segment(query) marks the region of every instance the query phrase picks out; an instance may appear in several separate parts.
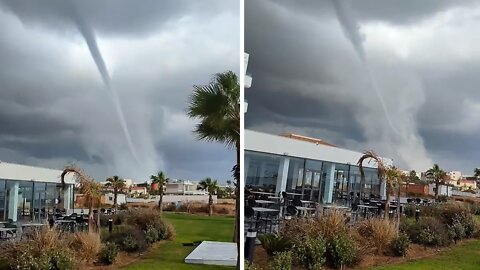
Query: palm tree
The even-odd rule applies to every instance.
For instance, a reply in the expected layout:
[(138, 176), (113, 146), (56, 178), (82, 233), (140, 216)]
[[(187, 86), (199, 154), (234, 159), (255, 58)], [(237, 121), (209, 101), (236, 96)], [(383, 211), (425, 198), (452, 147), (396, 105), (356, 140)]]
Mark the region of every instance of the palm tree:
[(369, 151), (365, 151), (358, 161), (357, 164), (359, 167), (360, 172), (361, 176), (360, 190), (361, 198), (365, 197), (364, 196), (365, 176), (363, 165), (364, 160), (369, 162), (367, 163), (373, 162), (377, 167), (377, 175), (380, 181), (384, 178), (385, 174), (385, 169), (386, 169), (382, 158), (376, 154), (373, 150), (367, 150)]
[(447, 175), (446, 172), (441, 169), (440, 168), (438, 164), (434, 164), (432, 168), (428, 170), (427, 169), (426, 175), (430, 181), (434, 183), (435, 185), (435, 198), (437, 201), (438, 197), (439, 189), (440, 184), (444, 183), (445, 180)]
[[(393, 193), (394, 187), (396, 185), (400, 186), (401, 184), (402, 173), (399, 169), (394, 166), (390, 166), (385, 169), (386, 191), (386, 197), (384, 218), (388, 218), (389, 214), (389, 209), (391, 197), (391, 193)], [(400, 199), (398, 196), (397, 201), (397, 207), (399, 207), (399, 203)]]
[(477, 179), (480, 178), (480, 168), (475, 168), (474, 171), (474, 175)]
[[(83, 170), (78, 167), (74, 165), (67, 165), (64, 169), (61, 175), (61, 179), (62, 187), (65, 188), (65, 183), (64, 179), (67, 174), (71, 173), (75, 174), (75, 182), (77, 183), (77, 187), (80, 193), (84, 195), (88, 203), (89, 209), (89, 231), (93, 231), (93, 227), (95, 223), (93, 212), (93, 206), (96, 201), (99, 204), (100, 199), (102, 195), (102, 188), (100, 184), (86, 174)], [(100, 213), (98, 210), (96, 221), (96, 228), (95, 230), (98, 234), (100, 227), (100, 219), (99, 217)]]
[(157, 173), (157, 175), (151, 175), (150, 179), (152, 180), (152, 184), (154, 183), (158, 184), (158, 190), (159, 200), (158, 205), (160, 213), (162, 213), (163, 209), (162, 205), (163, 201), (163, 197), (165, 188), (167, 183), (168, 183), (168, 180), (162, 170)]
[(219, 142), (224, 144), (229, 148), (236, 148), (236, 164), (232, 170), (236, 184), (236, 219), (233, 239), (237, 244), (237, 267), (240, 266), (240, 203), (239, 188), (240, 190), (240, 179), (239, 175), (240, 167), (240, 85), (236, 74), (232, 71), (226, 71), (226, 72), (214, 74), (210, 84), (202, 86), (194, 86), (194, 91), (190, 98), (189, 104), (187, 110), (189, 117), (200, 120), (194, 131), (197, 135), (199, 139)]
[(212, 216), (213, 212), (213, 200), (212, 195), (216, 194), (219, 188), (217, 181), (212, 179), (208, 177), (203, 180), (199, 182), (199, 186), (204, 190), (206, 190), (209, 194), (209, 216)]
[(117, 206), (117, 197), (119, 192), (123, 192), (123, 191), (125, 187), (125, 180), (120, 178), (116, 175), (112, 177), (106, 179), (107, 183), (106, 185), (107, 187), (111, 187), (113, 188), (114, 198), (114, 208), (118, 207)]

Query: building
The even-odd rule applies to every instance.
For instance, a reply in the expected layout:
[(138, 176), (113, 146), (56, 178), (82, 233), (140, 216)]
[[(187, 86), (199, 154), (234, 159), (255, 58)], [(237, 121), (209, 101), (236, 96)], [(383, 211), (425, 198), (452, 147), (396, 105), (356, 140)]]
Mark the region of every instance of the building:
[(462, 177), (462, 173), (459, 171), (451, 171), (446, 174), (450, 177), (451, 180), (457, 181), (461, 179)]
[[(359, 169), (356, 165), (362, 153), (341, 148), (322, 140), (293, 134), (285, 134), (281, 136), (268, 134), (245, 129), (244, 134), (245, 138), (244, 179), (247, 188), (266, 190), (278, 194), (283, 191), (301, 194), (301, 199), (324, 203), (344, 203), (351, 192), (355, 194), (361, 191), (361, 178)], [(367, 196), (385, 197), (385, 183), (381, 183), (377, 176), (377, 169), (373, 163), (364, 162), (365, 182), (363, 186), (363, 190)], [(384, 163), (392, 166), (393, 160), (384, 158)]]
[(147, 188), (143, 186), (131, 186), (129, 189), (129, 194), (132, 195), (146, 195), (147, 193)]
[(204, 195), (207, 193), (206, 192), (202, 190), (198, 190), (198, 184), (190, 181), (183, 180), (171, 179), (166, 185), (165, 190), (165, 194), (168, 195)]
[(64, 209), (68, 210), (73, 209), (74, 188), (75, 180), (72, 174), (65, 175), (65, 186), (62, 185), (60, 176), (63, 171), (4, 162), (0, 162), (0, 220), (12, 219), (14, 221), (42, 221), (48, 218), (48, 215), (54, 213), (55, 209)]
[[(109, 193), (111, 192), (104, 194), (101, 198), (101, 203), (103, 204), (114, 205), (114, 193)], [(117, 205), (121, 205), (122, 204), (127, 203), (126, 195), (121, 193), (118, 193), (117, 196)]]
[(458, 180), (457, 185), (461, 190), (467, 190), (471, 189), (472, 190), (476, 190), (477, 188), (477, 183), (476, 179), (470, 179), (465, 178)]
[[(452, 188), (451, 186), (443, 185), (439, 185), (439, 190), (438, 195), (441, 196), (452, 196)], [(428, 185), (429, 187), (429, 195), (430, 195), (434, 196), (435, 194), (436, 187), (434, 183), (432, 183)]]

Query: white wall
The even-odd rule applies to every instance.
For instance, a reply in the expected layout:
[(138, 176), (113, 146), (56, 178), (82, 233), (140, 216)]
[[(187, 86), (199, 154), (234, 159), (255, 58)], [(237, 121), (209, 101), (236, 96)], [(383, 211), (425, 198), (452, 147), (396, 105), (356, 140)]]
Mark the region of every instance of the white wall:
[[(106, 193), (105, 195), (104, 193), (105, 199), (105, 204), (113, 205), (114, 203), (114, 194), (112, 193)], [(119, 205), (127, 202), (125, 194), (117, 194), (117, 205)], [(110, 199), (111, 197), (111, 201)]]
[[(164, 195), (163, 198), (163, 203), (176, 203), (191, 202), (195, 202), (208, 203), (209, 196), (207, 195)], [(136, 203), (141, 203), (158, 202), (159, 198), (159, 196), (153, 196), (152, 198), (148, 199), (131, 198), (127, 198), (127, 202)], [(213, 194), (212, 198), (214, 203), (217, 203), (217, 196)]]
[[(341, 148), (312, 143), (280, 136), (263, 133), (246, 129), (244, 130), (245, 144), (245, 150), (255, 151), (293, 157), (307, 158), (310, 159), (327, 161), (344, 164), (350, 164), (355, 165), (360, 157), (363, 155), (362, 153)], [(384, 158), (385, 165), (393, 165), (393, 160), (392, 159)], [(373, 163), (365, 163), (364, 166), (368, 167), (377, 168)]]

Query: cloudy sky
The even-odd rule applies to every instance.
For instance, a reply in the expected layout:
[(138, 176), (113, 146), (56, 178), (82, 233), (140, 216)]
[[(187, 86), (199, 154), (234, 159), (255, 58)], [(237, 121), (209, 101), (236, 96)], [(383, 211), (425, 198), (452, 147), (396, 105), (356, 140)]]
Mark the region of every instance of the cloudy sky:
[(460, 170), (469, 175), (479, 165), (480, 155), (478, 140), (480, 129), (480, 97), (479, 93), (480, 47), (480, 4), (476, 1), (406, 0), (402, 1), (344, 0), (336, 7), (329, 1), (250, 0), (245, 2), (245, 49), (250, 55), (248, 71), (253, 77), (253, 86), (245, 92), (250, 105), (244, 122), (247, 128), (271, 133), (292, 132), (324, 139), (341, 146), (355, 150), (373, 149), (384, 156), (392, 157), (397, 165), (404, 169), (424, 170), (435, 162), (447, 170)]
[[(160, 1), (148, 0), (137, 1), (123, 0), (118, 1), (0, 0), (0, 160), (60, 169), (68, 163), (73, 162), (85, 169), (90, 175), (101, 181), (114, 174), (142, 181), (158, 170), (164, 170), (169, 177), (196, 180), (209, 176), (224, 181), (229, 180), (235, 157), (234, 151), (225, 149), (224, 145), (198, 141), (192, 132), (195, 123), (186, 116), (187, 101), (193, 86), (207, 84), (214, 73), (230, 70), (239, 73), (239, 1), (207, 0), (202, 2), (183, 0)], [(138, 163), (129, 149), (117, 112), (112, 93), (106, 87), (92, 57), (79, 25), (85, 25), (93, 33), (111, 78), (111, 88), (118, 94), (134, 148), (138, 156)]]

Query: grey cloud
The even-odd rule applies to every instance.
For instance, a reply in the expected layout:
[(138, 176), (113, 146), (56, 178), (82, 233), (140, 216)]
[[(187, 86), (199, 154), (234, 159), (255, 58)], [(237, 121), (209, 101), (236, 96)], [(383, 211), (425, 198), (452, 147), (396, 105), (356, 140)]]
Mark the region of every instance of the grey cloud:
[(112, 85), (118, 92), (131, 133), (133, 142), (141, 158), (141, 164), (136, 164), (128, 150), (111, 98), (78, 31), (67, 23), (62, 8), (55, 6), (59, 1), (2, 1), (0, 8), (0, 53), (1, 62), (0, 75), (0, 160), (57, 168), (61, 168), (69, 162), (75, 162), (94, 177), (101, 180), (113, 174), (142, 181), (158, 170), (165, 170), (174, 178), (197, 179), (210, 176), (225, 180), (230, 178), (234, 154), (220, 145), (196, 141), (192, 132), (194, 124), (184, 116), (188, 98), (194, 86), (208, 83), (212, 74), (228, 70), (239, 72), (239, 6), (237, 1), (209, 1), (203, 4), (187, 1), (145, 1), (144, 7), (130, 1), (76, 2), (85, 17), (99, 35), (99, 45), (111, 73)]
[[(343, 34), (330, 1), (314, 1), (292, 4), (288, 1), (247, 1), (245, 7), (245, 49), (250, 55), (248, 71), (253, 75), (253, 86), (245, 92), (249, 104), (245, 127), (273, 133), (288, 132), (299, 132), (309, 136), (318, 137), (355, 150), (375, 149), (382, 154), (394, 158), (398, 165), (407, 169), (411, 167), (405, 160), (406, 155), (420, 156), (413, 144), (424, 143), (429, 157), (449, 168), (470, 172), (478, 158), (474, 134), (480, 131), (475, 125), (480, 119), (474, 115), (478, 109), (479, 99), (477, 94), (478, 76), (475, 75), (479, 60), (475, 55), (467, 56), (466, 43), (475, 40), (478, 35), (465, 28), (464, 32), (474, 35), (465, 39), (457, 33), (458, 51), (452, 52), (439, 40), (425, 40), (423, 45), (406, 58), (381, 47), (366, 47), (367, 57), (393, 120), (410, 143), (410, 147), (399, 149), (400, 137), (382, 135), (381, 129), (386, 129), (388, 125), (366, 75), (351, 45)], [(440, 12), (451, 10), (461, 6), (475, 8), (472, 1), (423, 1), (417, 9), (412, 6), (412, 1), (397, 1), (388, 6), (389, 1), (351, 1), (353, 10), (363, 24), (381, 20), (388, 23), (384, 27), (404, 30), (425, 27), (424, 20), (433, 18)], [(456, 30), (474, 25), (462, 26), (462, 13), (457, 10), (453, 15)], [(444, 43), (449, 44), (449, 32), (443, 32)], [(420, 160), (413, 158), (411, 164), (421, 164)], [(402, 129), (405, 124), (415, 128), (411, 130)], [(389, 14), (398, 10), (398, 14)], [(408, 31), (401, 32), (408, 35)]]

